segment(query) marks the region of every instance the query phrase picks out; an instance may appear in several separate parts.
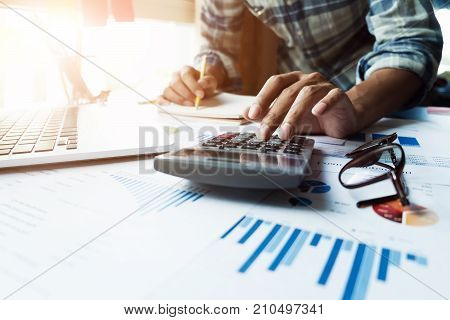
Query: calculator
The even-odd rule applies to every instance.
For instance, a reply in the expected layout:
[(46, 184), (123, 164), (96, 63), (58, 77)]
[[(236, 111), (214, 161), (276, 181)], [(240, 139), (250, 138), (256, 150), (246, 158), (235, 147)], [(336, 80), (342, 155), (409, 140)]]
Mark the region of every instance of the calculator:
[(295, 135), (287, 141), (280, 139), (276, 134), (267, 140), (258, 139), (254, 133), (227, 132), (207, 139), (194, 147), (184, 149), (157, 156), (154, 161), (155, 170), (171, 175), (188, 179), (198, 183), (239, 188), (265, 189), (294, 188), (299, 186), (305, 176), (310, 174), (309, 161), (311, 157), (314, 145), (314, 140), (299, 135)]

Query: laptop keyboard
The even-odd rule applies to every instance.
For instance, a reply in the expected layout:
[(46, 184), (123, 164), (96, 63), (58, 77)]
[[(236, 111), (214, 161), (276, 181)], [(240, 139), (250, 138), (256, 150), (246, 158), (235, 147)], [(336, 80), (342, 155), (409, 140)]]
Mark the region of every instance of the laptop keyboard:
[(77, 149), (78, 131), (77, 127), (78, 107), (72, 107), (70, 108), (60, 108), (49, 110), (42, 110), (0, 115), (0, 157), (11, 155), (36, 153), (53, 151), (59, 145), (60, 149), (73, 150)]

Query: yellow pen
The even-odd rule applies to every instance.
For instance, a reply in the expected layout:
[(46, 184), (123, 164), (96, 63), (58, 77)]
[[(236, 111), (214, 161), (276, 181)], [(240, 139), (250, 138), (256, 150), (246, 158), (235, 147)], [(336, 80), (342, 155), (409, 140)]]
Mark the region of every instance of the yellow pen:
[[(200, 79), (202, 79), (205, 75), (207, 63), (207, 58), (205, 54), (202, 58), (202, 60), (200, 72)], [(195, 103), (195, 107), (197, 111), (201, 98), (200, 97), (200, 96), (196, 96)]]

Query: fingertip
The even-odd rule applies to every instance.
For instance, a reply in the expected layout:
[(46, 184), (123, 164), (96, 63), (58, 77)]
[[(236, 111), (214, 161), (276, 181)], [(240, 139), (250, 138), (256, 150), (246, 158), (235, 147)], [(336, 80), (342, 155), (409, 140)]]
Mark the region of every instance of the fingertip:
[(255, 120), (260, 116), (261, 112), (261, 107), (256, 103), (255, 103), (250, 106), (248, 111), (248, 115), (250, 119)]
[(289, 123), (284, 123), (281, 127), (280, 134), (280, 138), (283, 140), (287, 140), (291, 137), (294, 130), (293, 126)]
[(243, 112), (243, 117), (248, 120), (252, 120), (249, 116), (248, 114), (249, 112), (250, 107), (246, 107)]
[(320, 101), (313, 107), (311, 111), (314, 116), (319, 116), (325, 113), (325, 112), (327, 108), (327, 104), (321, 101)]
[(203, 90), (196, 90), (195, 93), (196, 97), (198, 97), (202, 99), (203, 97), (204, 99), (205, 93)]
[(150, 100), (150, 101), (159, 106), (166, 106), (170, 104), (171, 102), (163, 97), (164, 96), (160, 96), (153, 100)]
[(263, 140), (267, 140), (270, 136), (271, 134), (269, 126), (265, 125), (267, 124), (262, 123), (260, 127), (259, 133), (259, 137), (258, 138)]

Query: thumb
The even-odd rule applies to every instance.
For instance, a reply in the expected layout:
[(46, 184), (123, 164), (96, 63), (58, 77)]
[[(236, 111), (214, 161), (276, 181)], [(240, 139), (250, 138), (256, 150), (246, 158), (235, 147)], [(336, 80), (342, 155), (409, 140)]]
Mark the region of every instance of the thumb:
[(342, 90), (338, 88), (333, 88), (335, 89), (330, 90), (327, 95), (318, 102), (316, 104), (312, 109), (311, 111), (313, 115), (317, 117), (323, 115), (337, 104), (345, 94)]
[(215, 91), (217, 88), (217, 81), (215, 77), (211, 75), (206, 75), (198, 81), (198, 83), (202, 88), (204, 90), (205, 96), (212, 95)]

